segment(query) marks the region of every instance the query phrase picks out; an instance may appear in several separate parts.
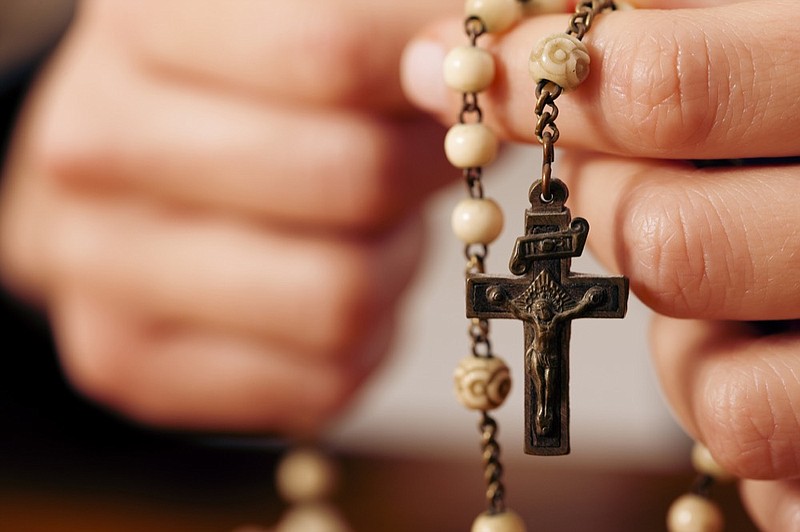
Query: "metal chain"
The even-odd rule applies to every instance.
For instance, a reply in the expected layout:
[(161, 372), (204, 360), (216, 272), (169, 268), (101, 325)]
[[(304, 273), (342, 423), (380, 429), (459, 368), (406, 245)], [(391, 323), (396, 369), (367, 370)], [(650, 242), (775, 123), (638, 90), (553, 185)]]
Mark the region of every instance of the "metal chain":
[(550, 184), (552, 175), (552, 164), (555, 159), (554, 147), (560, 136), (558, 128), (555, 121), (559, 114), (555, 101), (563, 92), (563, 88), (556, 84), (547, 80), (544, 80), (537, 84), (535, 93), (537, 100), (535, 111), (537, 118), (535, 129), (535, 134), (543, 148), (541, 184), (541, 200), (545, 202), (553, 201), (550, 191)]
[(482, 453), (484, 469), (484, 475), (487, 486), (486, 497), (489, 507), (489, 514), (501, 513), (506, 509), (504, 500), (505, 488), (502, 482), (503, 469), (500, 459), (500, 447), (496, 439), (498, 429), (496, 421), (487, 413), (483, 412), (481, 421), (478, 426), (482, 437)]
[(463, 177), (469, 194), (472, 199), (484, 199), (484, 193), (482, 183), (482, 168), (478, 167), (473, 168), (467, 168), (463, 170)]
[[(481, 123), (483, 119), (483, 113), (479, 103), (478, 94), (474, 92), (468, 92), (462, 94), (462, 106), (458, 116), (458, 122), (464, 124), (470, 116), (475, 123)], [(489, 249), (484, 245), (468, 245), (465, 249), (465, 255), (467, 259), (466, 273), (485, 273), (485, 260)], [(463, 177), (469, 196), (474, 199), (484, 199), (484, 192), (482, 182), (482, 168), (477, 167), (463, 169)], [(478, 38), (486, 33), (486, 26), (480, 18), (472, 16), (467, 18), (464, 23), (464, 29), (471, 46), (476, 47)]]
[[(497, 422), (483, 411), (479, 426), (482, 437), (483, 465), (487, 486), (486, 497), (491, 515), (505, 510), (504, 494), (505, 490), (501, 480), (503, 470), (500, 460), (500, 448), (496, 440)], [(473, 356), (483, 358), (493, 358), (489, 321), (484, 319), (471, 319), (467, 328)], [(486, 259), (489, 247), (485, 244), (468, 244), (464, 250), (466, 260), (465, 275), (482, 274), (486, 272)], [(469, 122), (480, 123), (484, 120), (477, 92), (463, 93), (461, 109), (458, 114), (458, 122), (462, 124)], [(484, 199), (484, 192), (482, 180), (483, 172), (482, 167), (464, 168), (463, 177), (469, 197), (473, 199)], [(479, 38), (486, 33), (486, 26), (479, 17), (470, 17), (465, 20), (464, 29), (471, 45), (475, 47)]]
[(691, 488), (691, 493), (698, 495), (704, 498), (709, 498), (711, 490), (715, 484), (715, 480), (713, 476), (706, 474), (698, 474), (695, 479)]
[(575, 12), (570, 19), (569, 26), (567, 33), (581, 40), (590, 29), (595, 16), (604, 10), (609, 9), (617, 9), (613, 0), (587, 0), (578, 2)]
[(491, 343), (489, 339), (490, 326), (488, 320), (478, 319), (472, 319), (468, 327), (468, 333), (471, 339), (472, 344), (471, 349), (474, 357), (489, 358), (493, 356)]
[[(534, 131), (536, 137), (542, 145), (543, 150), (540, 200), (545, 203), (550, 203), (553, 199), (550, 189), (550, 185), (552, 178), (552, 164), (555, 158), (555, 144), (561, 136), (555, 121), (559, 113), (556, 100), (563, 92), (563, 88), (557, 84), (548, 80), (543, 80), (537, 84), (535, 92), (537, 101), (535, 111), (537, 119)], [(575, 36), (578, 40), (582, 40), (591, 27), (596, 15), (607, 9), (615, 10), (616, 6), (613, 0), (585, 0), (578, 3), (574, 12), (570, 19), (566, 33)]]

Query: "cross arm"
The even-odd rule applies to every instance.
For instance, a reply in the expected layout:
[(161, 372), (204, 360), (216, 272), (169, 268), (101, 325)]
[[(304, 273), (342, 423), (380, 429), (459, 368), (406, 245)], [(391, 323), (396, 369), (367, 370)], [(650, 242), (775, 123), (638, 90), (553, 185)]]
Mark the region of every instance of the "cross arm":
[(579, 302), (589, 290), (598, 289), (602, 290), (602, 295), (599, 302), (583, 310), (578, 317), (583, 318), (621, 318), (625, 316), (627, 309), (629, 283), (627, 277), (617, 276), (601, 277), (582, 274), (574, 274), (569, 277), (569, 282), (564, 284), (565, 289)]
[(529, 284), (529, 279), (505, 276), (494, 276), (482, 274), (472, 274), (467, 277), (467, 299), (466, 312), (467, 318), (492, 319), (519, 319), (508, 308), (507, 301), (512, 300), (524, 292)]

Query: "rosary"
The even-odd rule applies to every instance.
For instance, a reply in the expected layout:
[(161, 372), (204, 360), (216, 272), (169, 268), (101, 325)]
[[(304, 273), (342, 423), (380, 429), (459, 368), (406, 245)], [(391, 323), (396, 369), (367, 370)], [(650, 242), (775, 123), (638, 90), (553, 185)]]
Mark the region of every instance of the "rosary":
[[(445, 83), (464, 97), (457, 123), (446, 133), (445, 154), (450, 162), (462, 171), (469, 197), (457, 204), (452, 215), (453, 232), (465, 244), (466, 312), (472, 354), (461, 361), (455, 372), (456, 396), (465, 407), (479, 412), (488, 510), (476, 518), (472, 532), (525, 532), (523, 519), (505, 506), (497, 422), (488, 413), (502, 404), (511, 388), (510, 370), (492, 351), (489, 319), (515, 319), (523, 321), (524, 339), (525, 453), (536, 455), (563, 455), (569, 453), (569, 344), (571, 320), (581, 318), (623, 318), (627, 310), (628, 280), (623, 277), (600, 277), (570, 272), (571, 258), (581, 256), (590, 227), (585, 219), (572, 217), (565, 205), (569, 194), (565, 184), (552, 176), (555, 143), (559, 140), (557, 99), (564, 93), (576, 89), (589, 75), (590, 54), (583, 40), (598, 15), (622, 7), (612, 0), (579, 1), (565, 33), (548, 36), (533, 47), (528, 67), (535, 84), (535, 135), (543, 149), (541, 177), (529, 188), (530, 207), (525, 212), (524, 235), (516, 239), (509, 265), (512, 276), (487, 275), (485, 265), (489, 245), (503, 229), (503, 213), (495, 201), (484, 196), (482, 169), (496, 157), (498, 140), (484, 123), (478, 96), (491, 85), (495, 74), (494, 57), (476, 43), (485, 33), (500, 34), (514, 25), (526, 10), (536, 9), (536, 0), (466, 0), (464, 28), (470, 44), (451, 49), (444, 62)], [(699, 474), (690, 492), (674, 502), (666, 518), (670, 532), (714, 532), (723, 530), (722, 512), (708, 497), (714, 483), (728, 478), (703, 445), (697, 443), (691, 459)]]
[[(483, 194), (483, 168), (497, 156), (498, 139), (484, 123), (478, 95), (490, 86), (495, 76), (495, 58), (477, 43), (484, 34), (503, 34), (528, 12), (541, 11), (546, 0), (466, 0), (464, 27), (469, 43), (451, 50), (444, 59), (444, 82), (464, 98), (457, 122), (444, 137), (447, 160), (462, 171), (469, 196), (457, 204), (452, 215), (452, 229), (465, 246), (466, 315), (472, 352), (458, 364), (455, 374), (456, 397), (465, 407), (478, 412), (488, 509), (475, 519), (471, 532), (525, 532), (526, 527), (520, 515), (506, 507), (497, 423), (489, 412), (501, 406), (511, 389), (510, 368), (492, 352), (489, 319), (515, 319), (523, 321), (525, 421), (523, 448), (528, 455), (563, 455), (569, 453), (569, 345), (571, 320), (582, 318), (623, 318), (626, 312), (629, 288), (626, 277), (602, 277), (570, 272), (571, 258), (582, 255), (590, 224), (582, 218), (572, 218), (566, 203), (569, 191), (564, 183), (552, 176), (556, 142), (559, 138), (557, 98), (577, 88), (589, 76), (590, 52), (582, 41), (600, 13), (631, 7), (612, 0), (579, 0), (565, 32), (546, 37), (533, 47), (528, 67), (535, 84), (535, 135), (543, 150), (541, 176), (528, 188), (529, 207), (525, 212), (524, 234), (516, 239), (509, 264), (511, 276), (487, 275), (485, 264), (489, 246), (503, 230), (503, 214), (497, 203)], [(278, 475), (279, 487), (285, 498), (296, 505), (276, 527), (279, 532), (321, 531), (346, 532), (351, 529), (324, 501), (333, 483), (332, 466), (317, 454), (302, 451), (288, 456)], [(720, 508), (709, 498), (714, 483), (733, 480), (715, 461), (705, 446), (697, 442), (692, 451), (692, 463), (699, 474), (688, 493), (678, 498), (668, 510), (667, 525), (668, 532), (721, 532), (725, 523)]]

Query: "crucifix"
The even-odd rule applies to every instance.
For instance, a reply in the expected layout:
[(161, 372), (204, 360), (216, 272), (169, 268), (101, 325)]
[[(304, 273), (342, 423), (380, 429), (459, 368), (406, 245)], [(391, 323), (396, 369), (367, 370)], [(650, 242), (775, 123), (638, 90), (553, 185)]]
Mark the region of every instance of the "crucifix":
[(550, 184), (551, 201), (542, 201), (541, 184), (534, 185), (530, 191), (531, 207), (525, 212), (525, 234), (516, 240), (509, 266), (512, 276), (493, 276), (485, 274), (468, 274), (467, 279), (467, 317), (482, 319), (506, 318), (523, 320), (525, 343), (525, 453), (539, 455), (561, 455), (569, 453), (569, 345), (571, 320), (581, 318), (623, 318), (626, 312), (629, 281), (624, 277), (603, 277), (570, 272), (571, 258), (582, 255), (589, 228), (588, 222), (581, 218), (571, 219), (570, 210), (564, 206), (569, 192), (563, 183), (554, 179)]

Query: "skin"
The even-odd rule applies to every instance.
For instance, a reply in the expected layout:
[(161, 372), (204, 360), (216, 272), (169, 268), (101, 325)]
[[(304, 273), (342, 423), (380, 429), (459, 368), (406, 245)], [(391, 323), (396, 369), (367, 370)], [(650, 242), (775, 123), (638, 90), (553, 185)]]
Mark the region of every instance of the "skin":
[[(556, 171), (571, 189), (570, 210), (592, 221), (594, 254), (611, 270), (628, 275), (633, 291), (656, 312), (651, 334), (655, 364), (667, 398), (680, 423), (694, 437), (704, 442), (724, 468), (747, 480), (741, 483), (744, 501), (757, 524), (765, 530), (795, 530), (800, 524), (800, 459), (800, 365), (797, 354), (800, 349), (800, 276), (800, 209), (796, 206), (800, 167), (795, 160), (700, 169), (684, 160), (796, 156), (800, 151), (800, 97), (798, 93), (800, 52), (793, 43), (800, 12), (791, 0), (715, 1), (650, 1), (641, 6), (662, 9), (618, 12), (599, 17), (586, 39), (592, 55), (592, 72), (582, 87), (558, 100), (561, 137)], [(486, 118), (505, 138), (530, 141), (532, 134), (533, 84), (522, 61), (538, 38), (565, 30), (564, 15), (527, 19), (505, 35), (484, 41), (498, 60), (500, 77), (482, 100)], [(403, 82), (410, 99), (448, 124), (459, 102), (442, 87), (432, 90), (431, 76), (414, 57), (419, 48), (446, 50), (463, 42), (459, 20), (453, 19), (426, 28), (408, 48)], [(773, 320), (769, 327), (751, 322)]]
[(426, 22), (454, 9), (457, 2), (412, 1), (401, 10), (392, 3), (365, 1), (209, 2), (148, 0), (134, 2), (99, 0), (80, 2), (76, 21), (28, 100), (5, 172), (0, 211), (0, 270), (5, 286), (42, 308), (51, 320), (65, 371), (78, 390), (127, 417), (146, 424), (183, 429), (285, 433), (302, 437), (320, 430), (340, 412), (382, 360), (390, 343), (397, 304), (417, 265), (423, 237), (417, 211), (429, 194), (456, 176), (441, 154), (442, 127), (411, 107), (399, 88), (399, 61), (404, 43)]

